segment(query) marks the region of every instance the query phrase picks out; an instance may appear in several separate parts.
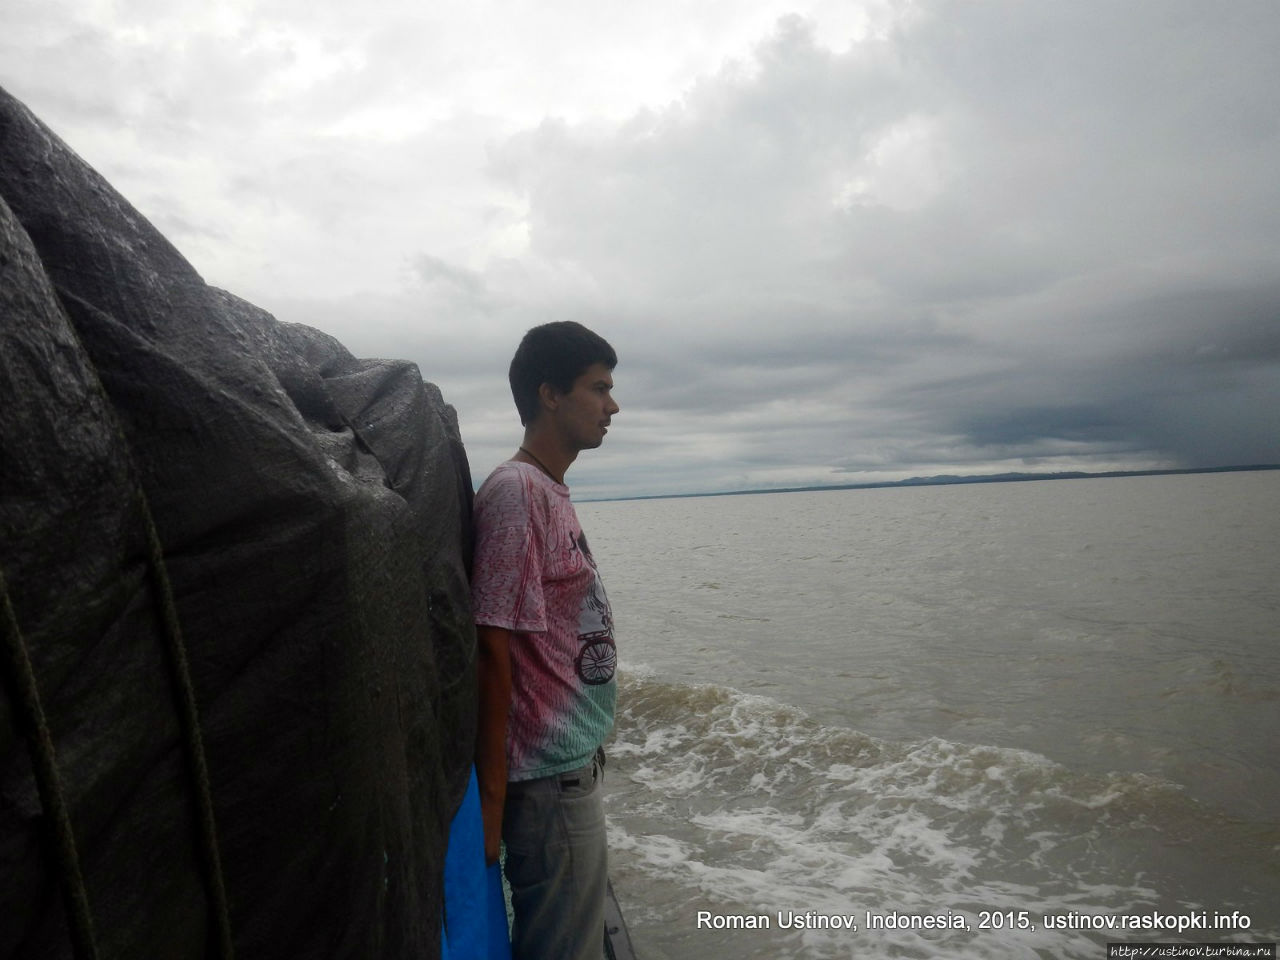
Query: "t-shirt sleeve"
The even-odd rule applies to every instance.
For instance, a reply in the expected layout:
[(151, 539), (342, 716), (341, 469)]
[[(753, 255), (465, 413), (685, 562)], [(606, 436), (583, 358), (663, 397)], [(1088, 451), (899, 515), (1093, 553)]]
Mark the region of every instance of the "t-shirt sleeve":
[(542, 588), (542, 545), (536, 531), (529, 491), (522, 477), (514, 471), (488, 484), (476, 502), (475, 526), (476, 538), (472, 582), (472, 606), (475, 623), (525, 632), (542, 632), (546, 630), (546, 611)]

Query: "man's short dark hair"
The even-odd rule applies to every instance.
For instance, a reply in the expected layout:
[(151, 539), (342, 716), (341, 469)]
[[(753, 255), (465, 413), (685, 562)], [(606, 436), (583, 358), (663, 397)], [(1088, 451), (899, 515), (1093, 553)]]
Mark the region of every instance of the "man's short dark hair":
[(617, 364), (616, 353), (606, 340), (576, 321), (557, 321), (534, 327), (525, 334), (511, 362), (509, 376), (512, 393), (522, 424), (527, 426), (536, 418), (539, 408), (539, 387), (547, 382), (561, 393), (569, 393), (575, 381), (588, 367), (600, 362), (612, 370)]

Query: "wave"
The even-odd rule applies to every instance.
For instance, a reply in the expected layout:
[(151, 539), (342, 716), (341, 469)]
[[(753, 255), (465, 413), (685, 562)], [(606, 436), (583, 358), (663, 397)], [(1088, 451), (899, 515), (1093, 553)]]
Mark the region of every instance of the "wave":
[[(744, 956), (847, 956), (851, 947), (903, 956), (957, 955), (988, 958), (1035, 955), (1095, 957), (1109, 935), (1077, 930), (1045, 930), (1043, 917), (1070, 913), (1101, 916), (1222, 911), (1239, 892), (1239, 856), (1253, 857), (1257, 883), (1278, 889), (1256, 845), (1268, 839), (1188, 797), (1176, 784), (1135, 773), (1086, 774), (1029, 751), (928, 738), (897, 743), (817, 723), (796, 707), (720, 685), (674, 683), (634, 664), (622, 673), (621, 707), (609, 776), (611, 846), (643, 893), (643, 912), (673, 956), (704, 956), (711, 934), (696, 927), (697, 911), (750, 915), (774, 913), (964, 915), (970, 930), (887, 930), (857, 934), (828, 930), (717, 933), (716, 952)], [(1026, 912), (1036, 929), (976, 930), (983, 912)], [(1220, 884), (1205, 863), (1206, 850), (1224, 862)]]

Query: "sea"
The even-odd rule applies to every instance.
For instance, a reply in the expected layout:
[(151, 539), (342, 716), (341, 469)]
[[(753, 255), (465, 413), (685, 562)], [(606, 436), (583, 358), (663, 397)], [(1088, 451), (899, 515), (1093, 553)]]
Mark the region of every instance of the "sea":
[(1108, 943), (1255, 943), (1280, 941), (1280, 470), (883, 488), (581, 503), (576, 506), (609, 592), (620, 652), (619, 712), (605, 776), (611, 876), (640, 960), (732, 958), (1106, 958)]

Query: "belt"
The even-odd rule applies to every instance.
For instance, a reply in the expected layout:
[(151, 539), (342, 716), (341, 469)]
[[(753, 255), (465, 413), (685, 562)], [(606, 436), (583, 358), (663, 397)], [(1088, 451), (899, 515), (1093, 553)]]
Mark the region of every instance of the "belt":
[(588, 775), (594, 780), (599, 780), (603, 778), (603, 771), (607, 760), (602, 745), (597, 750), (591, 761), (582, 767), (541, 778), (526, 780), (512, 781), (508, 783), (508, 790), (517, 789), (529, 786), (543, 780), (557, 780), (561, 788), (571, 788), (579, 786)]

